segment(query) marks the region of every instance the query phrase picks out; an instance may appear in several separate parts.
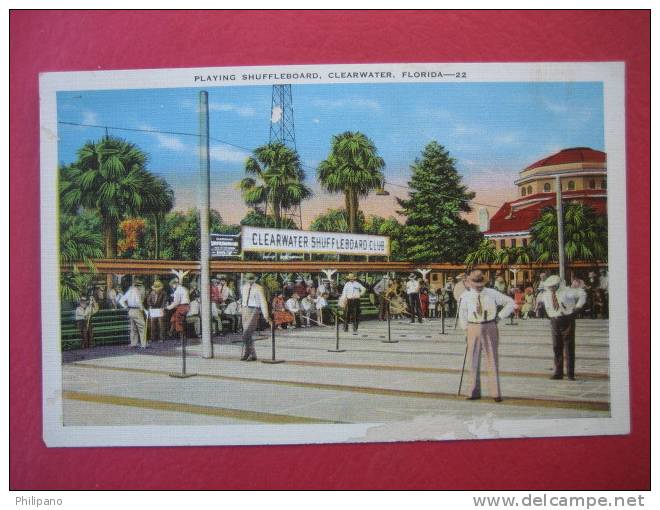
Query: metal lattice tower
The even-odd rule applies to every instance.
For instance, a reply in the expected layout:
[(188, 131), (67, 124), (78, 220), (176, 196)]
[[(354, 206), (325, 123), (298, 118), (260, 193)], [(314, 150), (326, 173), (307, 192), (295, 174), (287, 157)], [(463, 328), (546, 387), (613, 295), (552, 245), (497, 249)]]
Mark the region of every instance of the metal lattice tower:
[[(271, 113), (269, 143), (276, 142), (280, 142), (296, 151), (295, 128), (293, 106), (292, 93), (290, 84), (285, 85), (273, 85), (272, 90)], [(302, 212), (300, 204), (298, 207), (298, 216), (299, 228), (302, 228)], [(291, 213), (289, 217), (294, 216)]]
[(288, 85), (273, 85), (272, 91), (271, 116), (269, 142), (280, 142), (296, 150), (295, 133), (295, 129), (291, 86), (289, 83)]

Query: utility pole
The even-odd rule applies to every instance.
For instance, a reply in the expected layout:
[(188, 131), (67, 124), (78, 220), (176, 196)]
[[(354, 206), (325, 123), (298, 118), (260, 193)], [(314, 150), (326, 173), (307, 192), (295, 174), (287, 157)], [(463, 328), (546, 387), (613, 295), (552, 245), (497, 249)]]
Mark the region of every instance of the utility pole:
[(565, 284), (565, 259), (564, 240), (563, 217), (562, 192), (561, 187), (561, 179), (559, 175), (555, 176), (556, 196), (557, 221), (558, 233), (558, 250), (559, 276), (562, 284)]
[(210, 178), (209, 116), (207, 91), (200, 91), (199, 100), (199, 109), (200, 115), (199, 119), (200, 137), (199, 154), (200, 158), (199, 177), (199, 203), (200, 225), (200, 265), (201, 279), (200, 283), (201, 299), (200, 309), (202, 334), (202, 358), (213, 358), (213, 348), (211, 336), (210, 272), (210, 242), (209, 228)]

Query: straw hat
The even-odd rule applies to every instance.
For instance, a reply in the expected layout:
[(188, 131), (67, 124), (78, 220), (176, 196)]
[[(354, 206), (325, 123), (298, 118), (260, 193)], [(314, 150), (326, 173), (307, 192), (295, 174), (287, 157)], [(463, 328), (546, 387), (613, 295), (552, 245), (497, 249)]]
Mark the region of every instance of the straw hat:
[(473, 270), (470, 274), (467, 281), (469, 282), (470, 287), (476, 289), (480, 289), (485, 286), (486, 280), (484, 276), (482, 271), (478, 270)]
[(246, 280), (255, 280), (256, 278), (254, 273), (246, 273), (243, 275)]
[(558, 275), (553, 275), (549, 277), (544, 281), (544, 287), (548, 288), (549, 287), (556, 287), (560, 286), (561, 281)]
[(151, 288), (156, 291), (159, 290), (163, 289), (163, 283), (159, 280), (155, 280)]
[(347, 275), (347, 279), (350, 280), (354, 280), (356, 279), (356, 275), (354, 273), (350, 273)]

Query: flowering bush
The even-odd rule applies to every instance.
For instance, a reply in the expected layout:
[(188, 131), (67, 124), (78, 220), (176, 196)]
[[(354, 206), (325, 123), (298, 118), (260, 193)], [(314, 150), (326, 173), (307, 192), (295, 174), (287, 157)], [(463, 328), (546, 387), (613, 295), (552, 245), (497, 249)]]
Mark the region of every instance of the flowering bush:
[(146, 223), (144, 219), (138, 218), (129, 218), (122, 221), (119, 225), (122, 237), (118, 242), (118, 249), (121, 254), (130, 257), (138, 247), (145, 236), (146, 228)]

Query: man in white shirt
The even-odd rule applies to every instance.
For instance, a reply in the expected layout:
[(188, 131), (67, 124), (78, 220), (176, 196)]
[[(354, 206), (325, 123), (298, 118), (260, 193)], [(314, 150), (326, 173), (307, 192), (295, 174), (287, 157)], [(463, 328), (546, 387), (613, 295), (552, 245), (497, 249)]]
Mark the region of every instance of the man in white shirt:
[(79, 305), (75, 310), (74, 315), (76, 323), (81, 339), (81, 348), (88, 348), (93, 346), (93, 329), (91, 319), (94, 314), (98, 312), (98, 306), (92, 294), (89, 300), (84, 296), (81, 297), (79, 301)]
[(226, 316), (230, 318), (231, 322), (231, 332), (234, 333), (238, 332), (241, 315), (241, 305), (239, 301), (231, 301), (225, 308), (223, 312), (222, 316)]
[(566, 351), (567, 376), (569, 380), (575, 380), (575, 315), (581, 311), (586, 303), (587, 295), (583, 288), (560, 287), (561, 281), (557, 275), (551, 275), (544, 283), (544, 290), (542, 297), (546, 315), (550, 318), (554, 357), (554, 373), (551, 379), (563, 379), (564, 371), (564, 351)]
[(316, 298), (314, 298), (309, 294), (300, 300), (300, 305), (302, 309), (302, 313), (305, 319), (306, 323), (306, 327), (310, 328), (312, 320), (317, 321), (316, 304)]
[(411, 273), (406, 284), (406, 291), (408, 303), (408, 310), (410, 314), (410, 322), (414, 323), (417, 316), (419, 323), (422, 323), (422, 319), (420, 298), (419, 294), (420, 290), (420, 283), (415, 274)]
[(366, 288), (356, 280), (356, 275), (350, 272), (347, 276), (347, 281), (343, 289), (340, 301), (344, 303), (344, 331), (348, 331), (348, 326), (349, 322), (353, 321), (353, 331), (355, 335), (358, 329), (360, 312), (360, 299), (366, 291)]
[(387, 311), (389, 304), (385, 294), (389, 288), (390, 282), (389, 275), (385, 274), (379, 282), (374, 285), (373, 290), (377, 297), (379, 310), (379, 320), (384, 321), (386, 320)]
[(285, 306), (286, 310), (290, 312), (294, 316), (295, 320), (295, 327), (300, 329), (301, 325), (301, 314), (302, 316), (299, 298), (298, 294), (294, 292), (294, 294), (285, 302)]
[(256, 276), (252, 273), (246, 273), (244, 276), (245, 282), (241, 288), (241, 308), (243, 331), (243, 336), (244, 348), (241, 361), (257, 361), (257, 356), (254, 341), (252, 337), (259, 324), (259, 316), (260, 312), (270, 325), (272, 324), (269, 313), (267, 301), (262, 286), (256, 283)]
[(201, 319), (200, 315), (201, 305), (200, 298), (198, 297), (191, 300), (189, 310), (186, 316), (186, 324), (192, 324), (194, 332), (196, 337), (200, 337), (201, 329)]
[(328, 302), (327, 300), (328, 296), (328, 292), (322, 292), (316, 300), (315, 306), (316, 306), (318, 322), (322, 326), (324, 325), (325, 311), (328, 306)]
[(491, 397), (498, 403), (502, 400), (499, 380), (498, 355), (499, 334), (497, 324), (497, 320), (507, 318), (514, 311), (514, 302), (512, 298), (493, 289), (485, 287), (486, 279), (481, 271), (477, 270), (471, 272), (467, 280), (468, 290), (461, 295), (461, 304), (459, 312), (460, 322), (467, 334), (467, 355), (470, 371), (468, 385), (468, 400), (481, 399), (480, 365), (481, 351), (485, 350), (488, 373), (488, 389)]
[(188, 289), (179, 282), (178, 278), (175, 278), (170, 281), (170, 285), (174, 291), (171, 304), (167, 306), (167, 310), (174, 310), (170, 320), (172, 327), (182, 338), (185, 337), (186, 316), (190, 309), (190, 299)]
[(146, 348), (148, 344), (146, 336), (145, 327), (146, 322), (144, 304), (145, 294), (142, 281), (138, 279), (134, 279), (132, 285), (120, 299), (118, 304), (124, 308), (128, 308), (128, 312), (130, 329), (130, 343), (131, 347), (138, 347), (138, 341), (142, 348)]

